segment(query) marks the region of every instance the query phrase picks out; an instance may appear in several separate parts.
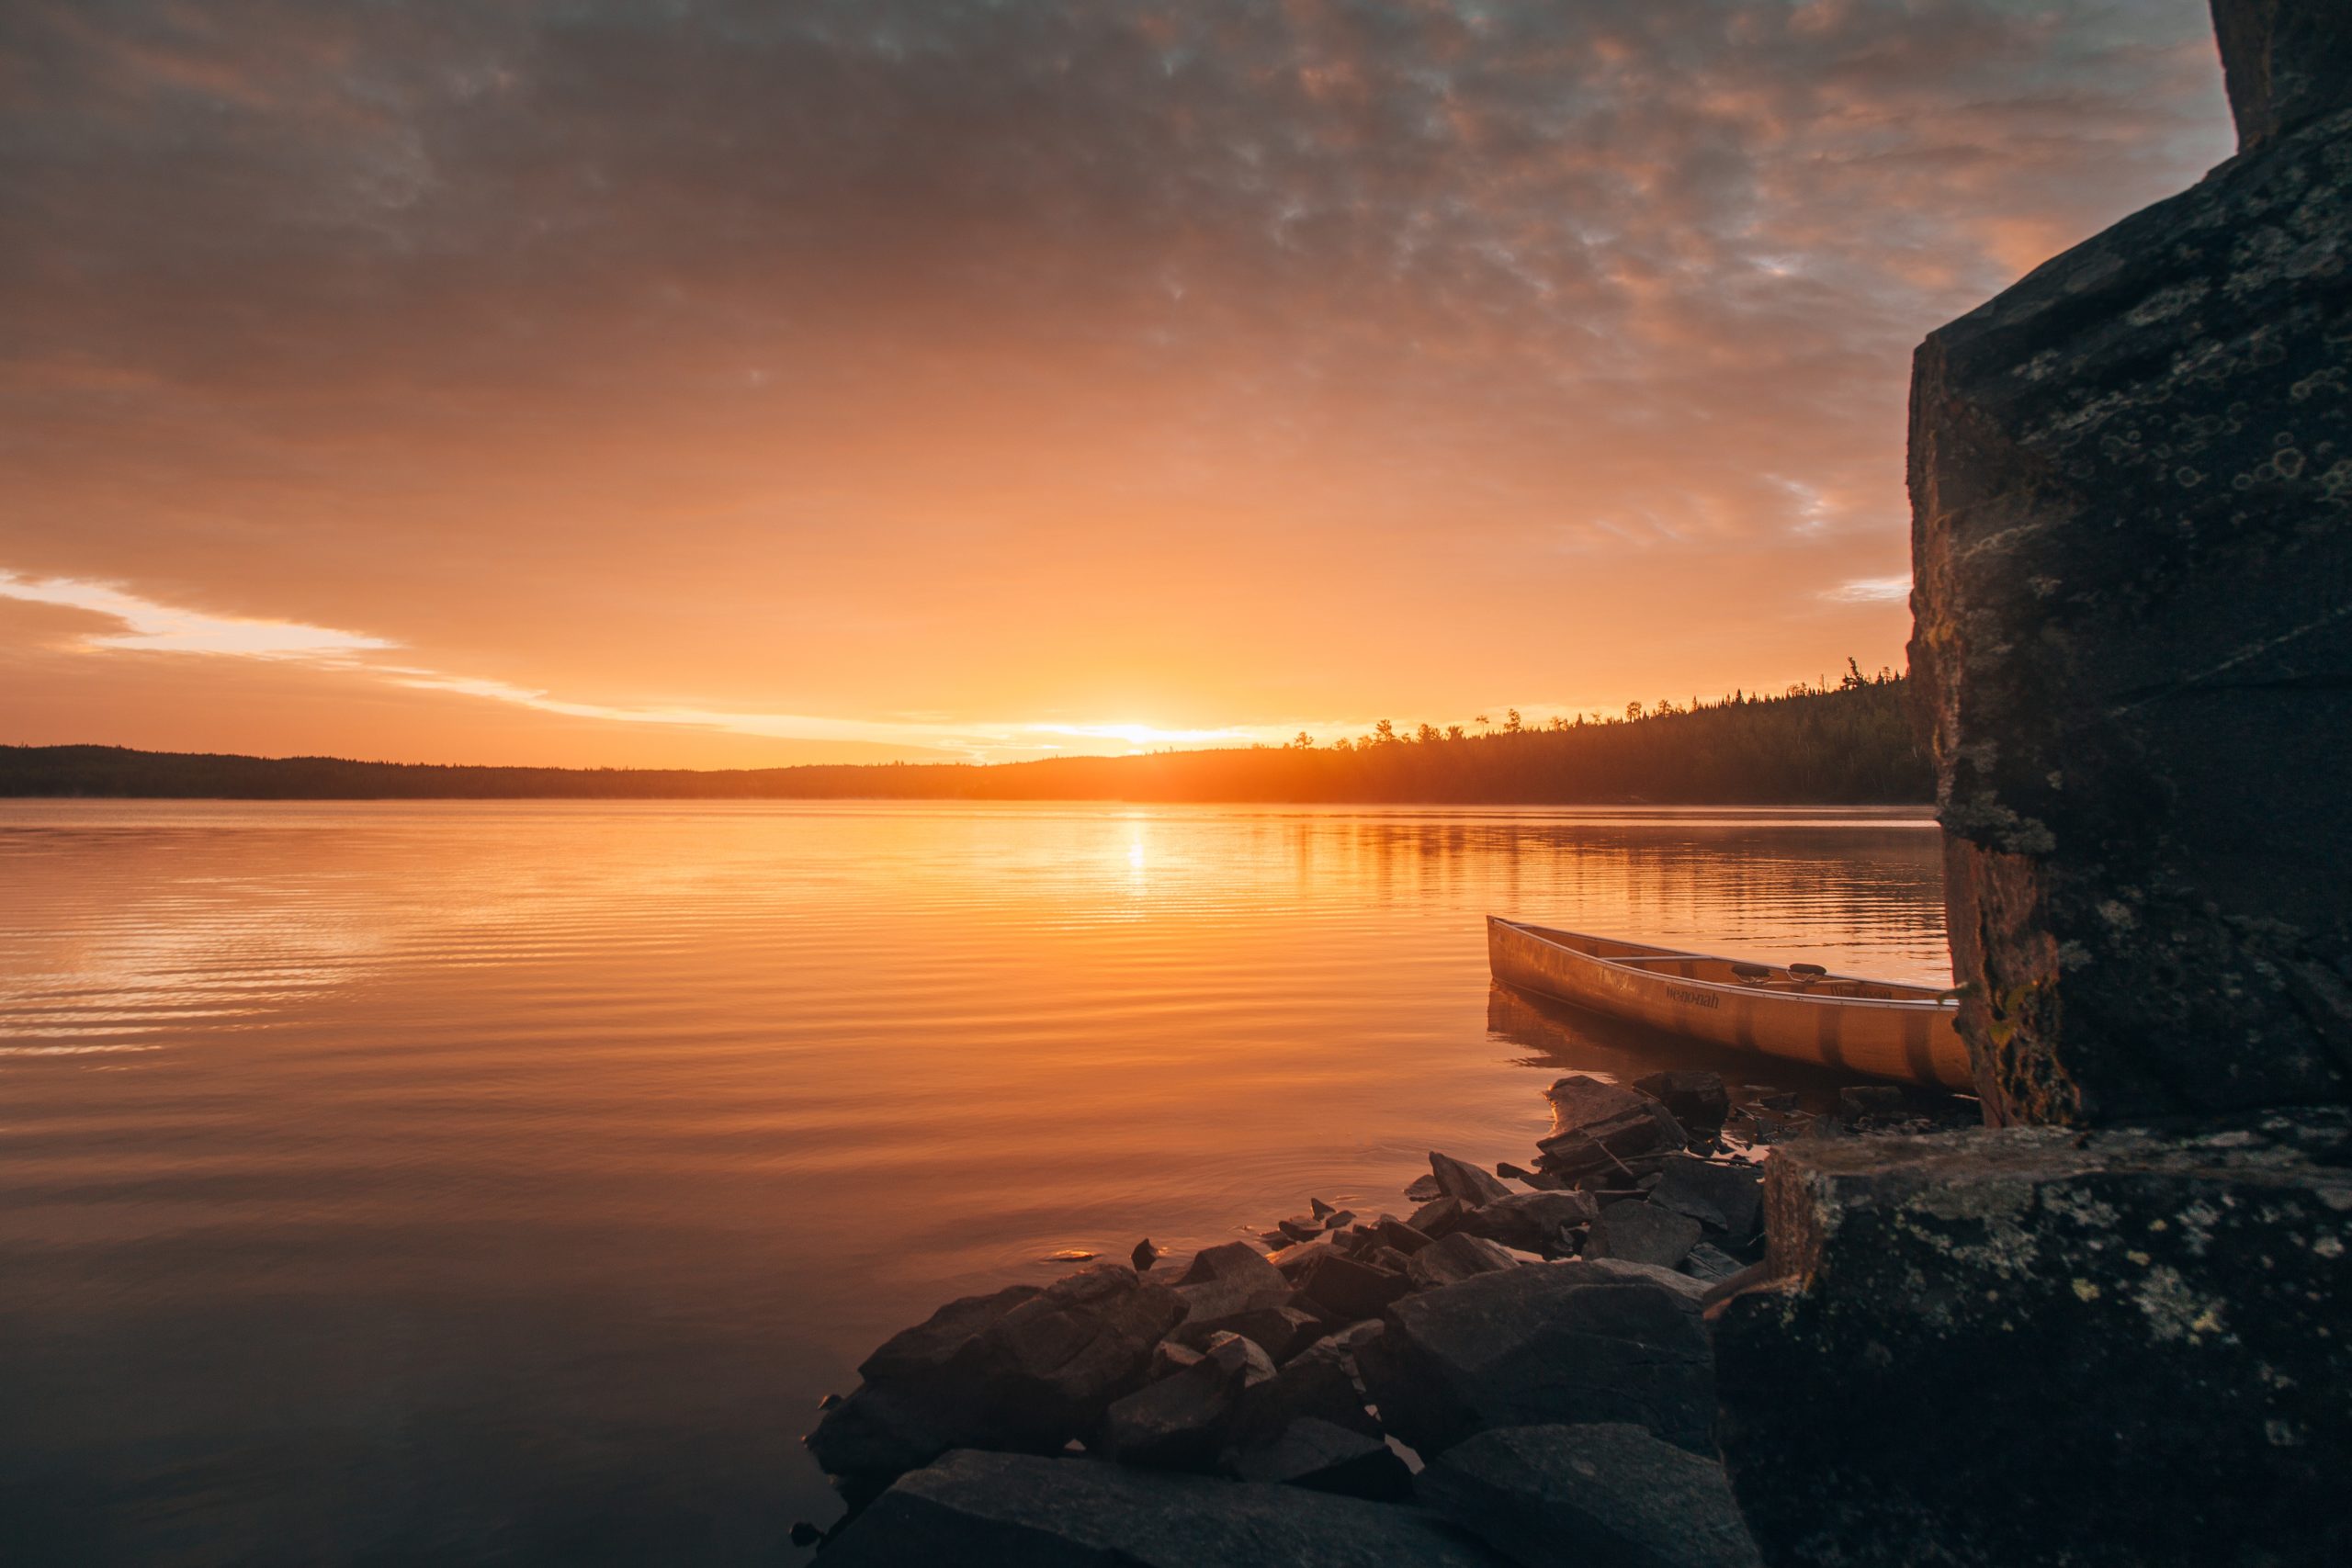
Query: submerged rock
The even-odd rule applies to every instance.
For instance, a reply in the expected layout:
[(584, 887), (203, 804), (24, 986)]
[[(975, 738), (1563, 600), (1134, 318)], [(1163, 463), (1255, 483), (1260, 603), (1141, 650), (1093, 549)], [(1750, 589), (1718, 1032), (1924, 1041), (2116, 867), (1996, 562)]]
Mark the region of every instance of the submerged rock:
[(1498, 1568), (1499, 1559), (1445, 1522), (1420, 1510), (1302, 1489), (1132, 1469), (1089, 1460), (960, 1451), (900, 1479), (826, 1547), (825, 1568), (901, 1568), (923, 1563), (963, 1568), (1262, 1568), (1274, 1563), (1315, 1564), (1317, 1568)]
[(1500, 1427), (1465, 1438), (1431, 1461), (1416, 1486), (1416, 1495), (1521, 1564), (1582, 1568), (1760, 1568), (1760, 1561), (1719, 1462), (1657, 1439), (1640, 1427), (1623, 1423)]
[(1359, 1356), (1369, 1392), (1391, 1431), (1428, 1457), (1476, 1431), (1502, 1426), (1632, 1421), (1680, 1446), (1702, 1451), (1711, 1447), (1714, 1401), (1712, 1353), (1701, 1321), (1698, 1282), (1666, 1274), (1672, 1285), (1597, 1264), (1568, 1262), (1516, 1267), (1404, 1297), (1384, 1314), (1384, 1333)]

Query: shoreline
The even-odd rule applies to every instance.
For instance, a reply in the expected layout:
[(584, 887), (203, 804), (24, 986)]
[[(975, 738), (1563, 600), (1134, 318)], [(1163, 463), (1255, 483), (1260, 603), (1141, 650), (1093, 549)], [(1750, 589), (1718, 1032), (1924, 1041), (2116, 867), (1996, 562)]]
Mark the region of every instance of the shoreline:
[[(1509, 1427), (1518, 1464), (1533, 1450), (1586, 1463), (1595, 1445), (1651, 1478), (1616, 1483), (1634, 1513), (1656, 1502), (1657, 1465), (1673, 1471), (1679, 1535), (1704, 1537), (1703, 1562), (1756, 1561), (1712, 1446), (1714, 1393), (1703, 1314), (1764, 1272), (1763, 1178), (1774, 1144), (1856, 1131), (1919, 1132), (1976, 1120), (1974, 1102), (1934, 1091), (1856, 1082), (1825, 1097), (1781, 1090), (1737, 1101), (1720, 1074), (1685, 1069), (1652, 1073), (1630, 1087), (1583, 1073), (1564, 1074), (1546, 1090), (1554, 1122), (1526, 1166), (1503, 1160), (1490, 1172), (1436, 1151), (1394, 1212), (1366, 1214), (1310, 1195), (1307, 1208), (1255, 1235), (1170, 1259), (1144, 1237), (1126, 1261), (1097, 1262), (1045, 1287), (1019, 1283), (946, 1303), (866, 1358), (856, 1390), (827, 1397), (807, 1442), (848, 1508), (831, 1527), (796, 1526), (795, 1542), (825, 1546), (820, 1562), (884, 1562), (945, 1548), (1021, 1493), (1022, 1529), (1057, 1533), (1057, 1492), (1092, 1510), (1085, 1545), (1114, 1546), (1124, 1512), (1156, 1520), (1181, 1506), (1207, 1561), (1226, 1561), (1213, 1539), (1227, 1524), (1252, 1540), (1266, 1508), (1288, 1515), (1317, 1496), (1318, 1529), (1370, 1545), (1395, 1534), (1428, 1562), (1444, 1541), (1469, 1551), (1488, 1529), (1476, 1437)], [(1639, 1356), (1577, 1357), (1557, 1335), (1510, 1326), (1532, 1302), (1538, 1316), (1600, 1309), (1634, 1314)], [(1543, 1385), (1533, 1409), (1515, 1377)]]

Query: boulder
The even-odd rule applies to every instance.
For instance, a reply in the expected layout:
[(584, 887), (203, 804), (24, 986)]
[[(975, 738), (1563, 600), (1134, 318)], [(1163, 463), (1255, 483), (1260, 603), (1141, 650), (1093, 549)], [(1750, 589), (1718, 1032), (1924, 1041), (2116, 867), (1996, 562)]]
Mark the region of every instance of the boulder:
[(1611, 1174), (1634, 1177), (1663, 1157), (1682, 1152), (1689, 1145), (1686, 1132), (1664, 1105), (1645, 1095), (1584, 1075), (1567, 1075), (1555, 1081), (1547, 1091), (1555, 1111), (1555, 1131), (1538, 1142), (1539, 1163), (1545, 1171), (1571, 1181)]
[(1573, 1241), (1563, 1241), (1562, 1231), (1576, 1231), (1590, 1224), (1599, 1215), (1599, 1205), (1589, 1193), (1563, 1190), (1510, 1194), (1465, 1212), (1458, 1227), (1463, 1232), (1526, 1251), (1566, 1254), (1575, 1251)]
[(1666, 1163), (1650, 1195), (1650, 1201), (1698, 1220), (1710, 1235), (1732, 1247), (1743, 1247), (1757, 1234), (1761, 1212), (1763, 1170), (1760, 1166), (1708, 1160), (1686, 1155)]
[(1585, 1251), (1590, 1258), (1621, 1259), (1670, 1269), (1680, 1262), (1702, 1238), (1701, 1222), (1654, 1201), (1622, 1201), (1602, 1208), (1587, 1238)]
[(1204, 1352), (1173, 1340), (1163, 1339), (1155, 1348), (1148, 1369), (1147, 1378), (1154, 1382), (1197, 1364), (1203, 1358)]
[(1458, 1200), (1465, 1205), (1475, 1206), (1509, 1195), (1509, 1190), (1496, 1178), (1476, 1167), (1432, 1150), (1429, 1156), (1433, 1176), (1442, 1194)]
[(1313, 1311), (1290, 1303), (1281, 1305), (1241, 1314), (1227, 1320), (1227, 1330), (1248, 1338), (1262, 1348), (1278, 1365), (1326, 1335), (1329, 1325)]
[(1185, 1310), (1179, 1293), (1119, 1265), (1098, 1265), (1015, 1300), (1010, 1292), (952, 1303), (916, 1329), (893, 1337), (865, 1363), (876, 1373), (848, 1399), (823, 1415), (808, 1445), (828, 1473), (871, 1483), (923, 1462), (954, 1446), (1048, 1451), (1091, 1430), (1110, 1404), (1146, 1382), (1157, 1345)]
[(1018, 1446), (1038, 1452), (1052, 1452), (1067, 1439), (1024, 1438), (992, 1425), (984, 1407), (965, 1398), (934, 1396), (917, 1386), (865, 1384), (824, 1413), (804, 1440), (822, 1471), (860, 1489), (878, 1485), (908, 1471), (921, 1467), (951, 1449), (978, 1445), (1004, 1448)]
[(900, 1479), (836, 1536), (824, 1551), (825, 1568), (901, 1568), (921, 1562), (967, 1568), (1261, 1568), (1268, 1563), (1314, 1563), (1318, 1568), (1498, 1568), (1498, 1558), (1439, 1518), (1418, 1509), (1301, 1489), (1128, 1468), (1091, 1460), (959, 1451)]
[(1203, 1250), (1175, 1288), (1185, 1312), (1174, 1337), (1196, 1348), (1204, 1346), (1211, 1335), (1223, 1331), (1240, 1331), (1241, 1321), (1288, 1304), (1292, 1292), (1291, 1283), (1275, 1265), (1245, 1242), (1235, 1242)]
[(1339, 1250), (1333, 1238), (1327, 1234), (1313, 1240), (1285, 1246), (1267, 1257), (1266, 1260), (1287, 1279), (1293, 1280), (1317, 1258)]
[(1714, 1402), (1712, 1359), (1695, 1281), (1679, 1280), (1674, 1286), (1594, 1264), (1566, 1262), (1516, 1267), (1407, 1296), (1387, 1309), (1383, 1334), (1358, 1356), (1369, 1392), (1389, 1429), (1428, 1457), (1475, 1432), (1503, 1426), (1631, 1421), (1679, 1446), (1704, 1452), (1712, 1444)]
[(1407, 1274), (1413, 1289), (1432, 1289), (1482, 1274), (1519, 1267), (1519, 1261), (1497, 1243), (1462, 1232), (1453, 1232), (1408, 1259)]
[(1787, 1283), (1735, 1295), (1715, 1309), (1725, 1461), (1759, 1544), (1771, 1562), (1837, 1562), (1860, 1568), (1917, 1562), (1923, 1540), (1952, 1568), (2063, 1562), (2081, 1567), (2340, 1562), (2342, 1479), (2352, 1472), (2352, 1339), (2342, 1304), (2352, 1298), (2352, 1123), (2343, 1112), (2303, 1112), (2190, 1134), (2024, 1129), (1786, 1145), (1766, 1168), (1771, 1263)]
[(885, 1383), (919, 1378), (938, 1371), (976, 1336), (1014, 1308), (1043, 1293), (1043, 1287), (1023, 1284), (1008, 1287), (993, 1293), (959, 1298), (939, 1308), (922, 1323), (895, 1334), (873, 1352), (857, 1370), (866, 1382)]
[(1093, 1449), (1122, 1463), (1181, 1469), (1204, 1468), (1215, 1459), (1239, 1419), (1245, 1389), (1250, 1382), (1272, 1380), (1275, 1370), (1261, 1348), (1238, 1336), (1224, 1336), (1194, 1364), (1112, 1403), (1105, 1413)]
[(1720, 1463), (1659, 1440), (1628, 1423), (1499, 1427), (1464, 1438), (1429, 1464), (1416, 1488), (1416, 1495), (1519, 1563), (1569, 1568), (1760, 1568), (1761, 1563)]
[(1557, 1078), (1544, 1092), (1555, 1115), (1555, 1132), (1568, 1131), (1645, 1114), (1646, 1105), (1656, 1102), (1653, 1097), (1615, 1083), (1583, 1074), (1571, 1074)]
[(1316, 1259), (1301, 1277), (1300, 1295), (1342, 1320), (1353, 1321), (1376, 1315), (1411, 1287), (1406, 1274), (1334, 1252)]
[(1369, 1234), (1373, 1240), (1408, 1257), (1429, 1245), (1435, 1238), (1407, 1222), (1384, 1214), (1371, 1226)]
[(1418, 1178), (1404, 1190), (1404, 1196), (1417, 1204), (1424, 1204), (1442, 1197), (1443, 1193), (1433, 1175), (1425, 1175)]
[(1253, 1281), (1261, 1280), (1268, 1259), (1247, 1242), (1230, 1242), (1205, 1248), (1197, 1253), (1185, 1271), (1174, 1283), (1179, 1289), (1233, 1278)]
[(1440, 1238), (1458, 1226), (1462, 1215), (1467, 1209), (1461, 1200), (1448, 1196), (1441, 1196), (1421, 1206), (1405, 1222), (1413, 1229), (1433, 1240)]
[(1411, 1494), (1412, 1475), (1401, 1458), (1379, 1437), (1309, 1416), (1292, 1423), (1266, 1443), (1228, 1452), (1222, 1468), (1241, 1481), (1285, 1484), (1379, 1501), (1397, 1501)]
[(1326, 1214), (1323, 1218), (1324, 1228), (1328, 1231), (1338, 1231), (1353, 1224), (1356, 1217), (1352, 1210), (1340, 1210)]
[(1678, 1265), (1679, 1270), (1706, 1284), (1730, 1279), (1741, 1273), (1747, 1266), (1738, 1258), (1709, 1243), (1702, 1242), (1692, 1247)]
[(2340, 0), (2214, 0), (2241, 152), (2187, 192), (2143, 210), (2046, 263), (1989, 303), (1930, 334), (1915, 355), (1910, 439), (1915, 626), (1909, 657), (1936, 762), (1960, 1020), (1988, 1122), (2090, 1126), (2352, 1101), (2352, 806), (2342, 737), (2352, 732), (2352, 618), (2343, 614), (2352, 551), (2352, 356), (2345, 329), (2352, 250), (2352, 21)]
[(1382, 1428), (1369, 1412), (1351, 1369), (1355, 1341), (1345, 1335), (1328, 1337), (1279, 1369), (1274, 1376), (1246, 1388), (1238, 1441), (1267, 1442), (1295, 1420), (1311, 1417), (1376, 1437)]
[(1729, 1091), (1719, 1074), (1698, 1070), (1670, 1070), (1651, 1074), (1635, 1080), (1634, 1088), (1662, 1102), (1690, 1135), (1711, 1138), (1719, 1133), (1730, 1111)]
[(1312, 1240), (1321, 1235), (1327, 1228), (1320, 1217), (1314, 1215), (1297, 1215), (1284, 1218), (1277, 1223), (1278, 1231), (1294, 1243)]

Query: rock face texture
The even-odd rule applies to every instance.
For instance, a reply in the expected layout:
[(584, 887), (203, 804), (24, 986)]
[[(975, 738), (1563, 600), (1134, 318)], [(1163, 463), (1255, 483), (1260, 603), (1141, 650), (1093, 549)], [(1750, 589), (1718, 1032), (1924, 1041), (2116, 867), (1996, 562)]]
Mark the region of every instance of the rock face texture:
[(964, 1450), (900, 1479), (824, 1550), (826, 1568), (903, 1568), (928, 1563), (969, 1568), (1261, 1568), (1272, 1563), (1313, 1564), (1317, 1568), (1498, 1568), (1503, 1561), (1434, 1516), (1408, 1507), (1330, 1495), (1295, 1486), (1244, 1483), (1130, 1469), (1082, 1459), (1022, 1456)]
[(957, 1447), (983, 1446), (1049, 1451), (1092, 1431), (1110, 1404), (1145, 1382), (1158, 1343), (1184, 1314), (1183, 1299), (1168, 1286), (1147, 1281), (1124, 1266), (1102, 1265), (1072, 1275), (1042, 1291), (1022, 1286), (950, 1303), (923, 1324), (892, 1337), (861, 1366), (865, 1382), (844, 1401), (827, 1411), (807, 1442), (826, 1472), (874, 1485)]
[(1711, 1351), (1699, 1314), (1696, 1282), (1621, 1263), (1570, 1262), (1514, 1267), (1405, 1297), (1386, 1311), (1383, 1333), (1359, 1354), (1366, 1385), (1388, 1428), (1428, 1458), (1477, 1431), (1502, 1426), (1618, 1422), (1636, 1423), (1666, 1441), (1700, 1452), (1711, 1447), (1714, 1401)]
[(2352, 1348), (2341, 1303), (2352, 1299), (2352, 1117), (2327, 1111), (2181, 1137), (2018, 1129), (1931, 1137), (1788, 1144), (1770, 1162), (1767, 1201), (1773, 1260), (1788, 1280), (1725, 1302), (1714, 1325), (1723, 1451), (1746, 1517), (1769, 1562), (2004, 1568), (2011, 1564), (2312, 1564), (2340, 1561), (2342, 1478), (2352, 1473)]
[(1916, 630), (1910, 651), (1938, 757), (1955, 967), (1969, 989), (1962, 1016), (1990, 1121), (2086, 1124), (2352, 1100), (2352, 791), (2345, 787), (2346, 735), (2352, 735), (2352, 10), (2338, 0), (2214, 0), (2242, 152), (2189, 191), (2125, 220), (1927, 339), (1916, 356), (1911, 429)]
[(1622, 1568), (1756, 1568), (1760, 1562), (1719, 1463), (1658, 1440), (1635, 1426), (1600, 1425), (1506, 1427), (1481, 1433), (1450, 1449), (1426, 1470), (1415, 1495), (1517, 1562)]

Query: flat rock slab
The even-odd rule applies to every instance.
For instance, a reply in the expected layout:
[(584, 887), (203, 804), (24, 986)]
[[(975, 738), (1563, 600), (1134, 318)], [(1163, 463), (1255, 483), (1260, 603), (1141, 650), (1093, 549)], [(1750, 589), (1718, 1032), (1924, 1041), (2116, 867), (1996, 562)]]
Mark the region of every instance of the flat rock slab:
[(1720, 1462), (1660, 1441), (1639, 1427), (1622, 1423), (1498, 1428), (1480, 1433), (1454, 1446), (1427, 1467), (1415, 1495), (1526, 1568), (1758, 1568), (1761, 1562)]
[(1724, 1459), (1760, 1546), (1773, 1562), (1829, 1562), (1858, 1568), (1916, 1563), (1923, 1539), (1951, 1568), (2063, 1562), (2084, 1568), (2342, 1562), (2344, 1479), (2352, 1473), (2352, 1348), (2344, 1306), (2352, 1294), (2352, 1129), (2343, 1113), (2312, 1112), (2185, 1138), (2026, 1129), (1785, 1145), (1767, 1168), (1772, 1262), (1791, 1284), (1732, 1296), (1716, 1320)]
[(825, 1568), (1498, 1568), (1504, 1561), (1433, 1514), (1304, 1489), (1132, 1470), (1088, 1460), (959, 1451), (899, 1480), (824, 1550)]
[(1521, 1266), (1404, 1297), (1386, 1312), (1384, 1333), (1358, 1356), (1368, 1390), (1387, 1428), (1428, 1458), (1479, 1430), (1506, 1426), (1631, 1421), (1683, 1448), (1711, 1449), (1714, 1395), (1711, 1348), (1700, 1315), (1702, 1285), (1670, 1273), (1573, 1261)]
[(1680, 1262), (1702, 1238), (1702, 1223), (1655, 1201), (1624, 1201), (1604, 1207), (1592, 1226), (1585, 1249), (1589, 1257), (1616, 1258), (1669, 1268)]
[(1756, 1235), (1760, 1219), (1763, 1170), (1760, 1166), (1708, 1160), (1684, 1154), (1664, 1165), (1660, 1180), (1651, 1193), (1651, 1201), (1699, 1220), (1710, 1236), (1734, 1248), (1744, 1245)]

